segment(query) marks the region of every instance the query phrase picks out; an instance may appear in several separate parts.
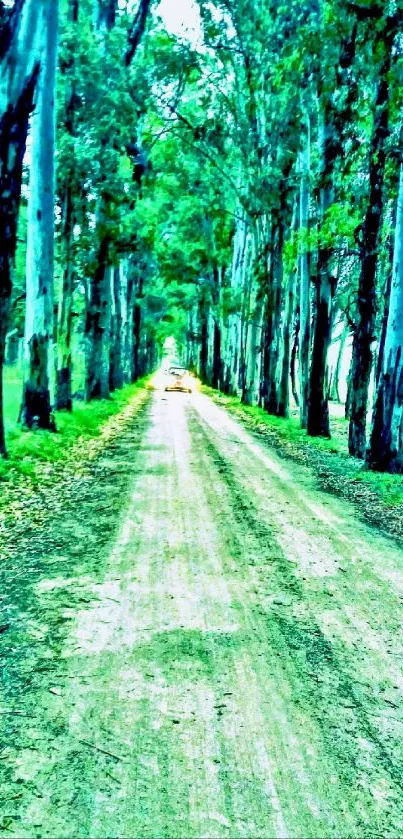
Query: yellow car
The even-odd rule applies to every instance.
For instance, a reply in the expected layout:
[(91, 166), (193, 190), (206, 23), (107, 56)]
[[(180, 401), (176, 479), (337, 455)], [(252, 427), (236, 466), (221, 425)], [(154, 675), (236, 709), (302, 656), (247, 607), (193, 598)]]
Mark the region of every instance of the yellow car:
[(193, 390), (191, 378), (189, 371), (185, 368), (181, 367), (172, 367), (169, 369), (170, 383), (165, 386), (165, 391), (170, 392), (177, 391), (179, 392), (192, 393)]

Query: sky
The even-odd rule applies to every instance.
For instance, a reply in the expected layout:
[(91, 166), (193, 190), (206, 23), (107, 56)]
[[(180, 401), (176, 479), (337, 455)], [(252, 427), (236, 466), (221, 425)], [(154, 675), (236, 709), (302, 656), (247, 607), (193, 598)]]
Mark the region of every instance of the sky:
[(187, 34), (191, 40), (197, 40), (200, 34), (200, 19), (198, 9), (194, 0), (161, 0), (158, 9), (158, 13), (163, 19), (169, 31), (179, 35)]

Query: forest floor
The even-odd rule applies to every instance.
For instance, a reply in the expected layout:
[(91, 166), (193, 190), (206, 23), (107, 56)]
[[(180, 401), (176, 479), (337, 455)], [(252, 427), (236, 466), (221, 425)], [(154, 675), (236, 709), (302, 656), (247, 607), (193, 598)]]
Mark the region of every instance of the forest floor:
[(0, 705), (0, 835), (6, 837), (206, 837), (394, 837), (403, 836), (403, 637), (403, 550), (360, 520), (351, 504), (317, 489), (315, 475), (304, 465), (284, 460), (205, 395), (166, 394), (158, 389), (121, 420), (114, 419), (95, 455), (78, 469), (67, 463), (63, 481), (38, 487), (38, 503), (9, 529), (9, 542), (3, 544), (0, 641), (4, 685)]

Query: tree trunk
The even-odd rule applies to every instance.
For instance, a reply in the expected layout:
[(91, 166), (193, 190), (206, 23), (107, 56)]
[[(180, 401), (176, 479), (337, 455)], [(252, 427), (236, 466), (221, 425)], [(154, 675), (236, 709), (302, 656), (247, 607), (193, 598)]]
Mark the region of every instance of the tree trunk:
[[(382, 372), (385, 346), (388, 323), (390, 298), (392, 285), (393, 271), (393, 264), (388, 271), (385, 287), (382, 297), (384, 301), (384, 305), (381, 328), (376, 364), (375, 381), (376, 388), (378, 388), (379, 382)], [(396, 228), (396, 219), (394, 227)]]
[(309, 189), (310, 167), (310, 124), (308, 119), (307, 124), (306, 145), (301, 155), (300, 207), (300, 232), (302, 236), (301, 251), (299, 259), (300, 275), (300, 299), (299, 303), (300, 317), (299, 360), (299, 374), (300, 396), (299, 402), (301, 427), (306, 429), (308, 420), (309, 378), (310, 345), (311, 337), (311, 288), (308, 244), (307, 240), (309, 229)]
[(349, 371), (347, 378), (347, 390), (345, 408), (345, 419), (350, 420), (351, 416), (352, 404), (352, 359), (351, 359)]
[(98, 0), (98, 7), (96, 25), (98, 30), (106, 29), (107, 31), (111, 31), (115, 25), (118, 6), (118, 0)]
[(206, 383), (208, 380), (208, 307), (206, 301), (201, 297), (199, 308), (199, 316), (201, 340), (200, 347), (199, 365), (200, 377), (202, 381)]
[[(71, 58), (72, 64), (68, 69), (73, 76), (66, 100), (64, 126), (67, 133), (71, 139), (72, 147), (72, 161), (68, 172), (66, 181), (61, 188), (61, 250), (63, 269), (63, 276), (59, 296), (57, 328), (57, 360), (55, 405), (57, 410), (72, 410), (73, 403), (72, 396), (72, 352), (71, 348), (72, 334), (72, 312), (75, 274), (74, 267), (74, 224), (75, 220), (74, 181), (74, 174), (75, 162), (74, 157), (75, 105), (76, 86), (75, 77), (75, 58), (74, 51)], [(79, 0), (69, 0), (68, 9), (68, 18), (72, 24), (77, 24), (79, 19)]]
[(335, 159), (334, 155), (335, 127), (329, 115), (331, 110), (329, 102), (326, 102), (319, 137), (321, 158), (322, 162), (320, 200), (320, 220), (318, 262), (316, 282), (316, 298), (315, 321), (313, 332), (312, 357), (310, 370), (307, 431), (310, 436), (319, 436), (330, 437), (330, 431), (328, 401), (328, 353), (331, 336), (332, 314), (332, 303), (336, 281), (331, 275), (331, 261), (334, 251), (321, 241), (321, 230), (334, 199), (334, 189), (333, 184)]
[(395, 237), (394, 259), (389, 308), (382, 368), (378, 386), (368, 458), (368, 462), (373, 469), (383, 472), (403, 473), (403, 306), (403, 165), (401, 166)]
[[(291, 269), (289, 270), (285, 292), (284, 311), (282, 331), (281, 349), (278, 367), (278, 379), (277, 396), (276, 415), (282, 417), (289, 417), (290, 389), (290, 377), (292, 345), (292, 336), (295, 313), (295, 305), (297, 274), (296, 266)], [(296, 229), (297, 221), (297, 203), (294, 199), (293, 206), (293, 211), (290, 232), (290, 239), (293, 240)]]
[(300, 407), (300, 398), (297, 385), (296, 365), (298, 356), (299, 346), (300, 324), (300, 316), (299, 307), (297, 307), (294, 328), (294, 334), (290, 362), (290, 371), (291, 389), (294, 401), (297, 407)]
[(380, 71), (376, 97), (374, 122), (369, 155), (369, 195), (367, 209), (362, 229), (361, 254), (361, 266), (358, 295), (358, 318), (353, 343), (353, 357), (351, 375), (351, 415), (349, 429), (349, 453), (361, 459), (365, 458), (366, 440), (366, 424), (368, 405), (368, 392), (373, 360), (372, 346), (375, 334), (376, 304), (376, 277), (380, 231), (382, 225), (384, 202), (384, 183), (386, 159), (385, 146), (389, 133), (389, 100), (390, 96), (389, 75), (392, 59), (392, 47), (396, 32), (388, 27), (385, 33), (384, 57)]
[(133, 331), (134, 307), (135, 303), (134, 298), (134, 281), (129, 261), (125, 259), (122, 270), (121, 287), (122, 302), (121, 306), (122, 310), (122, 353), (123, 375), (124, 384), (131, 383), (133, 379), (133, 358), (134, 354), (133, 339)]
[(331, 281), (328, 276), (328, 253), (323, 260), (323, 273), (316, 283), (316, 318), (312, 354), (309, 384), (309, 399), (307, 432), (311, 436), (322, 436), (330, 438), (330, 430), (328, 400), (327, 365), (327, 360), (331, 334), (331, 310), (333, 293)]
[(217, 389), (220, 388), (222, 379), (222, 370), (221, 347), (221, 333), (220, 324), (215, 316), (214, 320), (213, 353), (212, 382), (212, 387)]
[(142, 333), (142, 311), (140, 302), (143, 296), (143, 280), (140, 275), (137, 285), (135, 287), (135, 297), (133, 315), (133, 357), (132, 380), (134, 382), (138, 380), (142, 373), (142, 360), (141, 355)]
[(101, 241), (95, 273), (90, 282), (87, 307), (85, 331), (86, 345), (86, 376), (85, 397), (87, 401), (98, 398), (108, 399), (110, 395), (109, 378), (110, 314), (110, 285), (111, 287), (109, 260), (109, 240), (105, 237)]
[(60, 291), (59, 300), (57, 334), (57, 360), (56, 383), (56, 409), (72, 411), (72, 353), (71, 349), (72, 331), (72, 311), (74, 284), (74, 265), (73, 238), (74, 218), (72, 189), (69, 185), (66, 190), (64, 205), (62, 212), (62, 242), (64, 262), (63, 278)]
[(341, 402), (339, 390), (341, 369), (347, 339), (349, 332), (348, 324), (345, 323), (340, 338), (340, 343), (331, 386), (329, 389), (329, 399), (340, 403)]
[(279, 359), (282, 352), (282, 340), (281, 323), (283, 284), (283, 261), (284, 227), (281, 219), (272, 233), (273, 249), (269, 277), (267, 299), (267, 308), (266, 325), (264, 337), (263, 366), (263, 380), (262, 384), (263, 404), (266, 411), (276, 416), (278, 404), (278, 377)]
[(18, 217), (21, 192), (23, 159), (25, 154), (29, 117), (33, 107), (34, 94), (40, 67), (40, 44), (44, 22), (44, 14), (47, 9), (47, 0), (26, 0), (13, 10), (8, 36), (4, 42), (0, 51), (0, 455), (6, 456), (3, 409), (3, 369), (8, 319), (12, 286), (12, 269), (16, 250)]
[(30, 191), (28, 207), (27, 272), (24, 381), (20, 420), (27, 427), (55, 430), (52, 400), (54, 371), (53, 364), (54, 328), (53, 303), (54, 261), (55, 151), (55, 116), (56, 70), (58, 34), (58, 0), (53, 0), (48, 4), (43, 35), (43, 65), (39, 77), (35, 112), (32, 121), (32, 159), (30, 171)]
[(111, 318), (110, 341), (110, 388), (112, 391), (122, 387), (124, 379), (123, 366), (123, 352), (122, 329), (123, 325), (122, 310), (122, 281), (123, 263), (120, 263), (118, 267), (112, 268), (110, 272), (111, 282)]

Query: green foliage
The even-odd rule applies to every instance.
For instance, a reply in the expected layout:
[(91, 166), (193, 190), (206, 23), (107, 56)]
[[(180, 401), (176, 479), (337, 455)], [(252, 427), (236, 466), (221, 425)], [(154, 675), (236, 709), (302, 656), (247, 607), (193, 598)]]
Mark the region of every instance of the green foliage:
[(120, 413), (129, 402), (147, 386), (148, 379), (139, 380), (136, 384), (129, 385), (113, 393), (110, 400), (98, 400), (90, 403), (76, 402), (72, 413), (64, 412), (56, 412), (57, 433), (42, 431), (27, 431), (20, 428), (16, 421), (20, 398), (21, 383), (18, 379), (9, 377), (7, 384), (9, 432), (9, 460), (0, 462), (0, 481), (15, 481), (21, 475), (37, 483), (37, 464), (63, 463), (74, 444), (80, 441), (95, 439), (101, 435), (104, 426), (109, 418)]

